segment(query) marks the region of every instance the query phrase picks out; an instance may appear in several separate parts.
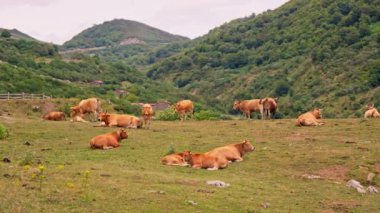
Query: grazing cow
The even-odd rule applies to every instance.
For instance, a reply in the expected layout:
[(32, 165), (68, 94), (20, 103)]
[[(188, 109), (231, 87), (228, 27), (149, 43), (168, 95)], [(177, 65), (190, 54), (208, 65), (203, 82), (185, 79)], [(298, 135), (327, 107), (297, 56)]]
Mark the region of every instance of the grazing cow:
[(183, 153), (178, 153), (174, 154), (171, 154), (166, 156), (161, 159), (161, 163), (164, 165), (182, 166), (187, 166), (188, 164), (184, 161), (183, 157)]
[(261, 104), (263, 109), (263, 119), (270, 119), (276, 112), (277, 106), (277, 102), (278, 98), (274, 98), (266, 97), (268, 98), (260, 99), (259, 104)]
[(122, 139), (124, 139), (128, 138), (128, 135), (125, 129), (120, 129), (120, 130), (109, 133), (104, 134), (96, 136), (90, 140), (90, 142), (91, 148), (96, 149), (110, 149), (115, 148), (120, 146), (120, 143)]
[(380, 114), (376, 108), (375, 109), (374, 104), (369, 104), (371, 105), (367, 105), (367, 110), (364, 115), (365, 120), (366, 119), (371, 118), (380, 118)]
[(87, 99), (80, 101), (80, 103), (76, 106), (71, 107), (71, 111), (70, 115), (72, 119), (73, 118), (77, 116), (80, 116), (82, 119), (84, 116), (84, 114), (89, 113), (95, 114), (94, 115), (96, 119), (97, 117), (101, 107), (101, 101), (96, 98), (90, 98), (88, 99)]
[(150, 126), (151, 120), (154, 113), (152, 106), (149, 104), (145, 104), (142, 106), (142, 110), (141, 113), (144, 123), (144, 124), (149, 130)]
[(194, 106), (192, 101), (190, 100), (183, 100), (178, 102), (174, 105), (175, 112), (176, 111), (177, 112), (179, 116), (181, 121), (183, 121), (185, 119), (186, 113), (190, 113), (192, 119), (194, 112)]
[(231, 162), (238, 161), (242, 161), (243, 159), (243, 155), (247, 152), (251, 152), (255, 150), (255, 147), (247, 140), (245, 140), (241, 143), (232, 144), (216, 148), (206, 153), (207, 154), (211, 156), (222, 158), (224, 158), (229, 161)]
[(243, 114), (246, 118), (251, 119), (251, 113), (254, 112), (260, 112), (262, 118), (263, 120), (263, 106), (260, 102), (261, 99), (253, 99), (251, 100), (241, 100), (243, 101), (236, 100), (234, 101), (233, 108), (235, 110), (239, 109)]
[(311, 111), (303, 114), (299, 116), (296, 122), (296, 126), (317, 126), (324, 125), (325, 123), (319, 120), (322, 118), (322, 114), (321, 109), (315, 109)]
[(99, 115), (98, 119), (106, 124), (104, 125), (107, 126), (115, 126), (119, 127), (136, 128), (141, 128), (143, 124), (141, 120), (137, 117), (132, 115), (120, 114), (109, 114), (106, 112), (100, 112)]
[(183, 158), (185, 162), (189, 164), (192, 168), (212, 170), (222, 169), (227, 167), (229, 162), (225, 159), (227, 158), (222, 158), (211, 156), (207, 154), (194, 154), (189, 151), (184, 151), (183, 154)]
[(50, 112), (44, 115), (43, 118), (43, 119), (47, 120), (60, 121), (66, 120), (65, 114), (63, 112), (53, 111), (51, 112)]

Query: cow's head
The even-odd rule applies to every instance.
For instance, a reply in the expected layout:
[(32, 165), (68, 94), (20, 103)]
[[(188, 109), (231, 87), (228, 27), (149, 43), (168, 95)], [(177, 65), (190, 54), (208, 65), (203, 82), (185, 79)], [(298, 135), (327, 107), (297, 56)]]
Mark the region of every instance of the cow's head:
[(175, 103), (173, 106), (173, 108), (177, 113), (179, 109), (179, 107), (180, 104), (179, 103)]
[(98, 120), (104, 122), (106, 126), (109, 126), (110, 120), (110, 114), (107, 113), (107, 111), (105, 112), (100, 112), (98, 116)]
[(322, 117), (322, 110), (318, 108), (315, 108), (312, 112), (312, 114), (316, 117), (314, 118), (321, 119)]
[(190, 161), (192, 157), (191, 155), (192, 155), (191, 151), (184, 151), (183, 154), (183, 160), (186, 162)]
[(80, 116), (80, 110), (79, 106), (75, 106), (70, 108), (71, 110), (70, 114), (71, 118), (72, 118), (78, 115), (79, 114)]
[(240, 105), (240, 101), (239, 100), (235, 100), (233, 105), (233, 109), (236, 110), (238, 109)]
[(128, 135), (125, 129), (123, 128), (122, 127), (119, 131), (119, 135), (120, 139), (124, 139), (128, 138)]
[(370, 109), (373, 109), (374, 108), (374, 104), (368, 104), (367, 107), (368, 111)]
[(242, 143), (243, 150), (246, 152), (250, 152), (255, 150), (255, 147), (251, 144), (249, 140), (244, 140)]

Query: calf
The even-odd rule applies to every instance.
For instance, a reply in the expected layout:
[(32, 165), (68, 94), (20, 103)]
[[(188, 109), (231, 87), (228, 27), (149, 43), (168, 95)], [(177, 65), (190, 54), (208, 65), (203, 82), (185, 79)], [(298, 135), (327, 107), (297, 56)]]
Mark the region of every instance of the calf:
[(61, 112), (54, 111), (50, 112), (44, 115), (43, 118), (43, 119), (47, 120), (60, 121), (66, 120), (65, 114), (62, 112)]
[(105, 124), (105, 126), (113, 126), (129, 128), (141, 128), (143, 124), (141, 120), (137, 117), (132, 115), (122, 114), (109, 114), (106, 112), (100, 112), (98, 118), (101, 122), (102, 120)]
[(315, 109), (311, 111), (303, 114), (298, 117), (296, 121), (296, 126), (318, 126), (326, 124), (320, 120), (322, 118), (322, 114), (321, 109)]
[(144, 104), (142, 107), (141, 113), (144, 123), (144, 124), (149, 130), (150, 126), (151, 120), (154, 113), (152, 106), (149, 104)]
[(90, 144), (91, 148), (96, 149), (110, 149), (115, 148), (120, 146), (120, 143), (122, 139), (124, 139), (128, 138), (128, 135), (125, 129), (120, 129), (120, 130), (109, 133), (104, 134), (96, 136), (90, 140)]
[(228, 161), (230, 162), (237, 161), (242, 161), (243, 159), (243, 155), (248, 152), (251, 152), (255, 150), (255, 147), (247, 140), (245, 140), (241, 143), (232, 144), (216, 148), (206, 153), (208, 155), (220, 158), (224, 158)]
[(186, 114), (189, 112), (192, 119), (194, 112), (194, 105), (192, 101), (190, 100), (183, 100), (178, 102), (174, 105), (175, 112), (176, 111), (177, 112), (179, 116), (181, 121), (185, 120)]
[(228, 165), (228, 161), (224, 158), (220, 158), (208, 155), (209, 154), (194, 154), (189, 151), (184, 151), (183, 154), (183, 158), (185, 162), (189, 164), (192, 168), (212, 170), (216, 170), (226, 168)]
[(164, 165), (182, 166), (187, 166), (188, 164), (184, 161), (183, 157), (183, 153), (178, 153), (174, 154), (171, 154), (166, 156), (161, 159), (161, 163)]
[(369, 104), (371, 105), (367, 105), (367, 110), (364, 115), (365, 120), (366, 119), (371, 118), (380, 118), (380, 114), (376, 108), (375, 109), (374, 104)]
[(262, 116), (263, 119), (270, 119), (276, 112), (277, 106), (277, 102), (278, 98), (270, 98), (270, 97), (268, 98), (260, 99), (259, 104), (262, 104), (263, 113)]
[(84, 117), (84, 114), (89, 113), (91, 113), (95, 115), (95, 117), (96, 119), (100, 110), (101, 105), (101, 101), (96, 98), (88, 98), (90, 99), (81, 100), (79, 104), (76, 106), (71, 107), (71, 112), (70, 114), (71, 118), (78, 116), (82, 118)]

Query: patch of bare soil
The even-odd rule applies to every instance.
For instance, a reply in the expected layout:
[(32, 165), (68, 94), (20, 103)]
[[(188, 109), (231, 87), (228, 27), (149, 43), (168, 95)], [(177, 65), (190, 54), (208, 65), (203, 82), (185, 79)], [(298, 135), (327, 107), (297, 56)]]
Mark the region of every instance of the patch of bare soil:
[(316, 172), (319, 175), (323, 178), (325, 179), (334, 180), (338, 180), (343, 181), (347, 179), (347, 174), (349, 170), (347, 167), (338, 165), (336, 166), (332, 166), (324, 168)]
[(302, 141), (304, 140), (306, 136), (302, 134), (297, 132), (294, 132), (290, 134), (291, 135), (286, 136), (286, 138), (293, 141), (293, 140), (296, 141)]
[(13, 117), (7, 116), (8, 115), (3, 115), (1, 116), (0, 117), (0, 121), (4, 122), (5, 123), (9, 123), (10, 124), (15, 122)]

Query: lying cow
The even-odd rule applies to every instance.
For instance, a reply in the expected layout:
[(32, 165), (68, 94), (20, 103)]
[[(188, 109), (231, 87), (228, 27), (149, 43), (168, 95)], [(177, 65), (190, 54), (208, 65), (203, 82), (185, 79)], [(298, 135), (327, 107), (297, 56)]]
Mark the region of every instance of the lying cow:
[(251, 152), (255, 150), (255, 147), (247, 140), (245, 140), (241, 143), (232, 144), (216, 148), (206, 153), (208, 155), (220, 158), (224, 158), (228, 161), (231, 162), (238, 161), (242, 161), (243, 159), (243, 155), (248, 152)]
[(320, 120), (322, 118), (322, 114), (321, 109), (315, 109), (311, 111), (300, 115), (296, 121), (296, 126), (318, 126), (326, 124)]
[(122, 139), (124, 139), (128, 138), (128, 135), (125, 129), (120, 129), (120, 130), (109, 133), (104, 134), (96, 136), (90, 140), (90, 144), (91, 148), (96, 149), (110, 149), (115, 148), (120, 146), (120, 143)]
[(80, 101), (80, 103), (76, 106), (71, 107), (71, 112), (70, 114), (71, 118), (78, 116), (82, 118), (84, 118), (84, 115), (88, 113), (94, 114), (95, 118), (97, 118), (100, 111), (101, 105), (101, 101), (96, 98), (90, 98), (88, 99), (87, 99)]
[(192, 101), (190, 100), (183, 100), (178, 102), (177, 103), (173, 105), (176, 112), (177, 112), (179, 116), (181, 121), (185, 120), (186, 114), (189, 112), (192, 119), (194, 112), (194, 105)]
[(376, 108), (375, 109), (374, 104), (369, 104), (371, 105), (367, 105), (367, 110), (364, 115), (365, 120), (366, 119), (371, 118), (380, 118), (380, 114)]
[(144, 104), (142, 107), (141, 113), (144, 123), (144, 124), (149, 130), (150, 126), (151, 120), (154, 113), (152, 106), (149, 104)]
[(99, 115), (98, 119), (103, 122), (104, 122), (105, 126), (112, 126), (130, 128), (141, 128), (143, 124), (141, 120), (137, 117), (132, 115), (122, 114), (109, 114), (106, 112), (100, 112)]
[(254, 112), (260, 112), (262, 118), (263, 120), (263, 106), (260, 102), (261, 99), (254, 99), (250, 100), (241, 100), (243, 101), (236, 100), (234, 101), (233, 108), (235, 110), (240, 110), (246, 118), (251, 119), (251, 113)]
[(183, 153), (178, 153), (174, 154), (171, 154), (166, 156), (161, 159), (161, 163), (164, 165), (181, 166), (187, 166), (188, 164), (184, 161), (183, 157)]
[(276, 113), (277, 105), (277, 98), (273, 98), (267, 97), (269, 98), (260, 99), (259, 104), (261, 104), (263, 109), (262, 114), (263, 119), (269, 119)]
[(43, 117), (43, 119), (47, 120), (60, 121), (66, 120), (65, 114), (63, 112), (55, 111), (51, 111), (53, 112), (46, 113)]
[(183, 157), (184, 161), (192, 167), (192, 168), (212, 170), (216, 170), (226, 168), (228, 165), (228, 161), (224, 158), (220, 158), (216, 157), (206, 154), (194, 154), (189, 151), (185, 151), (184, 153), (183, 151)]

